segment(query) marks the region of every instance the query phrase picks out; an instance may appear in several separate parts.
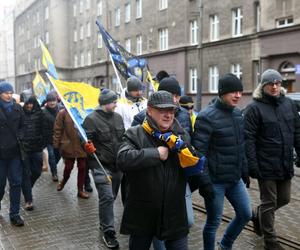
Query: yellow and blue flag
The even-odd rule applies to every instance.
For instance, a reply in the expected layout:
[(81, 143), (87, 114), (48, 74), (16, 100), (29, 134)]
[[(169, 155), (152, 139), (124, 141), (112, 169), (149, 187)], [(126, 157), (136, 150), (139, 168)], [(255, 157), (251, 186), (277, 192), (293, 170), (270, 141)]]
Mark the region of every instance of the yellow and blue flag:
[(48, 77), (52, 84), (54, 88), (57, 92), (60, 97), (63, 98), (63, 102), (66, 108), (71, 115), (74, 119), (73, 120), (77, 127), (81, 135), (87, 140), (85, 132), (83, 128), (82, 129), (82, 124), (86, 116), (92, 112), (98, 105), (98, 100), (100, 92), (100, 89), (83, 82), (68, 82), (60, 80), (55, 79), (48, 75)]
[(139, 78), (141, 80), (143, 80), (143, 70), (146, 66), (147, 65), (147, 61), (145, 58), (141, 58), (130, 53), (114, 40), (110, 35), (104, 28), (101, 23), (97, 20), (96, 23), (100, 31), (100, 33), (105, 44), (110, 53), (116, 67), (120, 73), (126, 80), (131, 76), (135, 76)]
[(159, 86), (159, 82), (153, 79), (153, 78), (149, 70), (147, 70), (146, 82), (150, 83), (152, 88), (153, 92), (156, 92), (157, 91)]
[(41, 104), (46, 100), (47, 93), (48, 94), (50, 91), (50, 85), (46, 83), (42, 77), (39, 73), (40, 72), (36, 71), (36, 75), (32, 83), (33, 91), (40, 105)]
[(58, 79), (58, 75), (53, 61), (51, 56), (47, 48), (42, 41), (43, 40), (39, 40), (42, 50), (42, 63), (47, 70), (50, 75), (55, 79)]

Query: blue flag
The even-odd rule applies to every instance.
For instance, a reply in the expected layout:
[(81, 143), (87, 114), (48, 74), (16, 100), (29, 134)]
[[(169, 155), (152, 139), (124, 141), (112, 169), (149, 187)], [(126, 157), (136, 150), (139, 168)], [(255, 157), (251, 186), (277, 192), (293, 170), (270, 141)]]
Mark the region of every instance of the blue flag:
[(102, 38), (105, 44), (111, 55), (116, 67), (120, 73), (126, 80), (131, 76), (135, 76), (139, 78), (141, 80), (143, 80), (143, 70), (146, 66), (147, 65), (147, 61), (145, 58), (141, 58), (130, 53), (114, 40), (104, 28), (101, 23), (97, 20), (96, 23), (99, 29), (102, 36)]

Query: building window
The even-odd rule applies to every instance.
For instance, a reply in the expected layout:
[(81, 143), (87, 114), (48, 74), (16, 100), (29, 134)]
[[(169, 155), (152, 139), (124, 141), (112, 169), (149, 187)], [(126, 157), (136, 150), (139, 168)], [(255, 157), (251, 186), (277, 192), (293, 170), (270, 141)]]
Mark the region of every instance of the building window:
[(27, 38), (29, 41), (30, 37), (30, 31), (31, 30), (27, 29)]
[(169, 49), (168, 48), (168, 29), (166, 28), (162, 28), (164, 29), (159, 29), (159, 49), (160, 51), (165, 50)]
[(35, 35), (34, 40), (34, 48), (37, 48), (37, 42), (38, 44), (37, 38)]
[(73, 16), (76, 17), (77, 13), (77, 6), (75, 3), (73, 6)]
[(86, 37), (90, 37), (91, 35), (91, 26), (89, 21), (86, 26), (86, 30), (87, 28), (86, 33)]
[(80, 40), (83, 40), (84, 36), (84, 30), (82, 24), (80, 27)]
[(219, 74), (218, 67), (216, 66), (213, 66), (209, 67), (209, 92), (213, 93), (217, 93), (218, 91), (218, 86)]
[(77, 30), (74, 30), (74, 42), (77, 42)]
[(240, 36), (242, 35), (242, 31), (243, 19), (242, 10), (241, 8), (237, 8), (232, 10), (232, 35), (233, 37)]
[(190, 69), (189, 78), (189, 87), (190, 93), (197, 93), (197, 78), (198, 78), (197, 74), (197, 70), (196, 68), (192, 68)]
[(99, 33), (98, 38), (97, 47), (100, 48), (104, 47), (103, 46), (103, 42), (102, 37)]
[(142, 18), (142, 0), (136, 0), (136, 18)]
[(84, 52), (81, 52), (80, 59), (80, 66), (83, 67), (85, 62), (84, 61)]
[(130, 22), (131, 16), (131, 7), (130, 3), (127, 3), (125, 6), (125, 23), (126, 23)]
[(30, 52), (27, 53), (28, 63), (32, 62), (31, 61), (31, 57)]
[(210, 41), (215, 41), (219, 40), (219, 19), (218, 15), (214, 14), (216, 15), (211, 15), (210, 18)]
[(259, 32), (260, 30), (260, 21), (261, 15), (260, 6), (259, 2), (255, 2), (255, 20), (256, 32)]
[(278, 19), (277, 18), (276, 23), (277, 28), (287, 27), (292, 25), (294, 24), (293, 17), (287, 17), (285, 18)]
[(48, 44), (49, 44), (49, 34), (48, 30), (45, 34), (45, 43)]
[(115, 11), (115, 26), (119, 26), (120, 24), (120, 8), (116, 8)]
[(131, 41), (128, 37), (128, 39), (125, 39), (125, 49), (129, 52), (131, 52)]
[(168, 5), (168, 0), (159, 0), (159, 10), (167, 9)]
[(40, 21), (40, 15), (38, 11), (36, 14), (36, 21), (38, 25)]
[(75, 53), (74, 58), (74, 67), (77, 68), (78, 66), (78, 57)]
[(45, 19), (46, 21), (49, 17), (49, 9), (48, 5), (45, 9)]
[(198, 25), (197, 20), (194, 20), (190, 22), (190, 41), (191, 45), (194, 45), (198, 44)]
[(100, 0), (97, 5), (97, 16), (101, 16), (102, 14), (103, 9), (102, 11), (103, 4), (103, 1), (101, 0)]
[(86, 10), (89, 10), (90, 8), (90, 0), (86, 0)]
[(142, 36), (140, 35), (139, 34), (136, 38), (136, 53), (137, 55), (141, 55), (142, 53)]
[(82, 13), (83, 11), (83, 0), (80, 0), (79, 12)]
[(87, 65), (91, 65), (92, 64), (91, 51), (88, 51), (87, 56)]
[(231, 73), (235, 75), (237, 75), (235, 76), (241, 80), (242, 80), (242, 68), (240, 64), (232, 64), (231, 67)]

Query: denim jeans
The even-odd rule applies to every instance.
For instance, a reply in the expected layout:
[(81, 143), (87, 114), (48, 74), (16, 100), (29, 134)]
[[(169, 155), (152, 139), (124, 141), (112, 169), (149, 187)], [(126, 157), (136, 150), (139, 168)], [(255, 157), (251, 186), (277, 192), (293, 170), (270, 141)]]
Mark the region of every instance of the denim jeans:
[(107, 173), (111, 175), (112, 179), (112, 183), (108, 183), (107, 179), (102, 170), (96, 169), (92, 169), (92, 172), (96, 188), (98, 193), (99, 207), (99, 212), (100, 228), (104, 233), (110, 231), (115, 231), (114, 220), (114, 201), (118, 193), (121, 177), (121, 172), (109, 172), (107, 169)]
[(23, 163), (23, 167), (22, 186), (22, 192), (24, 196), (25, 202), (32, 202), (32, 188), (37, 179), (39, 178), (42, 172), (42, 167), (43, 161), (42, 156), (42, 152), (31, 152), (33, 153), (28, 153), (28, 158), (27, 158), (25, 163)]
[(10, 213), (9, 211), (10, 218), (12, 218), (18, 215), (19, 215), (20, 203), (21, 190), (22, 174), (22, 167), (21, 158), (17, 157), (13, 159), (0, 159), (0, 200), (1, 202), (5, 192), (6, 180), (7, 178), (9, 182), (10, 191), (9, 189), (10, 203)]
[[(153, 236), (138, 236), (130, 235), (129, 242), (129, 250), (149, 250), (151, 245), (151, 243), (153, 240)], [(187, 250), (188, 248), (188, 244), (187, 237), (184, 237), (180, 239), (169, 240), (163, 241), (165, 242), (165, 246), (167, 250)]]
[(252, 214), (251, 206), (250, 202), (250, 198), (242, 179), (237, 182), (223, 183), (214, 183), (213, 185), (215, 197), (213, 200), (209, 200), (205, 199), (205, 205), (207, 213), (207, 218), (206, 223), (204, 227), (203, 233), (204, 247), (205, 250), (214, 250), (215, 244), (216, 232), (221, 222), (223, 212), (224, 200), (225, 196), (235, 210), (235, 217), (231, 221), (227, 227), (222, 239), (219, 245), (224, 249), (231, 249), (234, 242), (244, 227), (251, 218)]
[(49, 144), (47, 145), (48, 155), (48, 159), (50, 168), (52, 175), (57, 175), (57, 164), (59, 161), (61, 157), (58, 150), (56, 149), (54, 149), (53, 145)]

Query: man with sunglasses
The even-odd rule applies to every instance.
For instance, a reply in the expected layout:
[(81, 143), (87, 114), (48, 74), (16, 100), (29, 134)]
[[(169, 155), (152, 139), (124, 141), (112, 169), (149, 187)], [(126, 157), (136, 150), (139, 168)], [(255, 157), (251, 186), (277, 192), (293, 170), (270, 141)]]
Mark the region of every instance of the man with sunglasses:
[(253, 102), (245, 109), (245, 127), (246, 149), (250, 177), (258, 179), (261, 203), (253, 213), (253, 221), (255, 230), (258, 235), (263, 235), (265, 244), (265, 249), (270, 249), (275, 250), (280, 249), (284, 249), (277, 240), (274, 227), (275, 215), (275, 211), (281, 207), (288, 204), (290, 200), (291, 184), (291, 180), (294, 174), (293, 163), (293, 150), (294, 146), (299, 157), (300, 151), (300, 119), (295, 105), (291, 99), (285, 97), (286, 90), (282, 86), (282, 76), (275, 69), (268, 69), (261, 75), (261, 81), (253, 93)]

